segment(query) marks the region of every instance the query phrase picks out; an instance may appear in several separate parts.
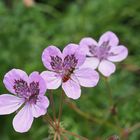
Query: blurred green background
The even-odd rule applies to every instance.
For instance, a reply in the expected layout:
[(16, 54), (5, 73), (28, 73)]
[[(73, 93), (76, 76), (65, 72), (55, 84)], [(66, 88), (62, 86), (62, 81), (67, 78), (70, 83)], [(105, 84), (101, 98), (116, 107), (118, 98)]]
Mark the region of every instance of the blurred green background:
[[(114, 103), (115, 103), (117, 112), (116, 115), (110, 114), (108, 113), (110, 108), (108, 91), (105, 85), (104, 77), (102, 78), (96, 88), (90, 88), (82, 89), (82, 95), (80, 99), (73, 102), (75, 104), (86, 114), (89, 113), (94, 118), (98, 118), (95, 122), (88, 119), (74, 111), (65, 104), (64, 105), (62, 120), (67, 130), (71, 131), (86, 137), (90, 140), (105, 140), (112, 135), (116, 135), (120, 136), (118, 128), (119, 127), (123, 128), (122, 132), (122, 139), (131, 140), (140, 140), (140, 1), (138, 0), (36, 0), (35, 4), (30, 4), (28, 0), (24, 1), (20, 0), (0, 0), (0, 94), (8, 93), (2, 82), (5, 74), (7, 72), (13, 68), (23, 69), (29, 73), (36, 70), (40, 72), (45, 70), (41, 60), (41, 56), (42, 52), (48, 45), (52, 44), (57, 46), (61, 49), (70, 42), (79, 43), (80, 39), (87, 36), (90, 36), (98, 40), (98, 39), (103, 32), (110, 30), (116, 33), (120, 39), (120, 43), (125, 45), (129, 50), (129, 55), (127, 59), (117, 65), (117, 70), (111, 77), (109, 82), (112, 89)], [(12, 120), (15, 114), (12, 115), (0, 116), (0, 140), (47, 140), (48, 134), (48, 124), (45, 124), (41, 118), (35, 120), (31, 129), (27, 134), (20, 134), (15, 132), (12, 126)], [(55, 104), (58, 113), (58, 105), (61, 91), (59, 90), (54, 91), (55, 97)], [(124, 130), (131, 129), (131, 133), (129, 133), (127, 137)], [(77, 138), (69, 137), (70, 140), (78, 140)], [(51, 108), (47, 111), (51, 114)], [(111, 123), (114, 127), (106, 124)]]

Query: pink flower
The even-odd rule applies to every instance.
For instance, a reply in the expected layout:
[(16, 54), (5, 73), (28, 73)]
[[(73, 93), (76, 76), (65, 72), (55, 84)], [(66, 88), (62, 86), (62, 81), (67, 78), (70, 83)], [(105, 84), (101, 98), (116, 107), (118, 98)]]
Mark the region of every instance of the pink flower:
[(112, 32), (108, 31), (109, 32), (104, 33), (100, 38), (98, 43), (93, 39), (89, 37), (85, 38), (83, 38), (80, 42), (80, 47), (83, 49), (87, 56), (86, 60), (82, 67), (91, 67), (95, 69), (98, 67), (98, 69), (103, 75), (107, 77), (111, 75), (111, 74), (115, 72), (116, 67), (114, 66), (116, 65), (111, 62), (119, 62), (123, 60), (127, 57), (128, 53), (128, 51), (126, 47), (122, 45), (118, 45), (119, 41), (119, 40), (116, 35)]
[(13, 121), (13, 126), (16, 131), (21, 133), (26, 132), (30, 129), (33, 122), (33, 119), (36, 118), (40, 117), (42, 115), (46, 114), (48, 106), (49, 106), (49, 102), (48, 98), (44, 95), (46, 91), (46, 85), (43, 79), (39, 74), (40, 73), (36, 72), (31, 73), (29, 77), (28, 76), (24, 71), (17, 69), (13, 69), (7, 73), (4, 78), (4, 83), (9, 92), (13, 93), (13, 95), (7, 94), (0, 95), (0, 115), (4, 115), (14, 113), (12, 112), (18, 111), (18, 112), (14, 118)]
[(50, 89), (57, 89), (62, 83), (62, 87), (68, 97), (73, 99), (77, 99), (79, 98), (81, 94), (81, 90), (80, 85), (86, 87), (93, 87), (97, 85), (99, 78), (99, 77), (98, 73), (90, 68), (84, 68), (80, 69), (79, 67), (83, 64), (85, 60), (85, 56), (79, 49), (78, 45), (74, 44), (68, 44), (64, 49), (62, 53), (61, 52), (58, 48), (54, 46), (50, 46), (44, 50), (43, 54), (42, 55), (42, 60), (46, 68), (47, 68), (51, 71), (46, 71), (42, 72), (41, 76), (43, 77), (46, 82), (47, 88)]

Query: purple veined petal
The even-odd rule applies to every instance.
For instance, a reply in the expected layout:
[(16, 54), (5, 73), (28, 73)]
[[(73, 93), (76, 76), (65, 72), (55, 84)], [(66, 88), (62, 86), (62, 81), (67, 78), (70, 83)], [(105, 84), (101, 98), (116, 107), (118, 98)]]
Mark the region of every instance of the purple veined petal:
[(47, 69), (56, 71), (58, 68), (58, 70), (61, 69), (61, 65), (63, 64), (61, 64), (63, 60), (63, 57), (61, 52), (57, 47), (53, 46), (50, 46), (48, 47), (43, 51), (42, 56), (42, 60), (44, 65)]
[(13, 69), (11, 70), (7, 73), (5, 74), (3, 82), (8, 91), (14, 94), (16, 94), (14, 88), (13, 88), (15, 80), (20, 80), (21, 79), (27, 82), (28, 82), (28, 75), (23, 71), (19, 69)]
[(94, 69), (88, 68), (80, 68), (82, 69), (78, 69), (74, 71), (74, 75), (77, 77), (79, 82), (81, 86), (88, 87), (92, 87), (96, 86), (99, 80), (99, 76), (98, 71), (97, 73)]
[(116, 67), (114, 66), (116, 65), (111, 62), (106, 60), (102, 60), (99, 65), (98, 69), (104, 76), (109, 77), (113, 72), (114, 74)]
[(110, 53), (114, 54), (113, 55), (108, 57), (108, 61), (109, 60), (113, 62), (119, 62), (125, 59), (128, 55), (128, 50), (125, 46), (121, 45), (115, 47), (111, 47)]
[(68, 55), (73, 55), (73, 53), (75, 57), (78, 61), (76, 67), (78, 67), (83, 64), (86, 58), (86, 54), (82, 52), (84, 51), (78, 46), (80, 45), (74, 44), (70, 43), (72, 44), (68, 44), (63, 50), (63, 58), (66, 59), (64, 58)]
[(82, 50), (85, 54), (89, 56), (93, 56), (93, 54), (91, 54), (89, 50), (91, 50), (88, 48), (93, 47), (93, 48), (97, 46), (98, 46), (98, 44), (94, 39), (89, 37), (87, 37), (83, 38), (80, 42), (80, 45), (79, 45)]
[(112, 46), (117, 46), (119, 42), (119, 40), (117, 36), (112, 32), (110, 31), (105, 32), (100, 38), (99, 41), (98, 45), (99, 44), (100, 47), (104, 42), (108, 42), (109, 40), (109, 44), (107, 45)]
[(13, 113), (14, 112), (20, 108), (24, 102), (24, 99), (18, 97), (13, 95), (7, 94), (2, 94), (4, 95), (0, 95), (0, 115), (4, 115)]
[(78, 46), (77, 44), (70, 43), (72, 44), (69, 44), (66, 46), (65, 47), (63, 50), (63, 57), (64, 57), (70, 54), (75, 54), (73, 53), (77, 52)]
[(94, 57), (86, 57), (86, 59), (84, 63), (84, 64), (81, 65), (80, 68), (89, 68), (96, 69), (98, 67), (100, 60), (98, 58)]
[(47, 113), (47, 109), (49, 105), (49, 101), (47, 97), (45, 96), (40, 96), (37, 101), (36, 104), (32, 104), (31, 106), (32, 114), (35, 118), (37, 118), (41, 116), (46, 114)]
[(22, 133), (26, 132), (30, 129), (33, 122), (33, 118), (34, 119), (31, 111), (31, 107), (30, 104), (25, 104), (25, 105), (17, 114), (14, 118), (13, 121), (13, 126), (16, 132), (18, 132)]
[(41, 73), (42, 78), (44, 79), (46, 83), (47, 89), (56, 89), (60, 86), (62, 82), (62, 78), (58, 73), (49, 71), (45, 71)]
[(68, 81), (62, 84), (62, 87), (66, 95), (70, 98), (74, 99), (78, 99), (81, 95), (81, 90), (80, 85), (76, 82), (70, 79)]
[(46, 89), (46, 84), (44, 80), (38, 72), (32, 72), (29, 76), (29, 83), (36, 82), (40, 83), (39, 84), (39, 88), (40, 94), (44, 95), (46, 91), (47, 87)]

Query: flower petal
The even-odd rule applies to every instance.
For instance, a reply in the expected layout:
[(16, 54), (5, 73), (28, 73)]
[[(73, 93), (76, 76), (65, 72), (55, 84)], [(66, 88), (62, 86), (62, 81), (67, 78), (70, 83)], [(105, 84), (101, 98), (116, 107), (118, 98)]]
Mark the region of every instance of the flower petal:
[(13, 121), (13, 126), (16, 132), (18, 132), (22, 133), (26, 132), (30, 129), (33, 122), (33, 116), (31, 111), (30, 106), (29, 104), (26, 104), (17, 114), (14, 118)]
[(99, 68), (98, 68), (101, 73), (105, 76), (108, 77), (113, 73), (114, 73), (116, 68), (114, 64), (111, 62), (106, 60), (102, 60), (100, 64), (99, 63)]
[(46, 91), (46, 85), (44, 80), (38, 72), (32, 72), (29, 76), (29, 83), (36, 82), (40, 83), (39, 84), (39, 88), (40, 94), (44, 95)]
[(125, 46), (121, 45), (116, 47), (111, 47), (110, 53), (113, 53), (114, 55), (115, 56), (110, 56), (109, 55), (108, 60), (115, 62), (119, 62), (125, 59), (128, 55), (128, 50)]
[(83, 64), (86, 58), (86, 54), (84, 53), (83, 52), (81, 48), (80, 50), (80, 47), (76, 44), (71, 44), (73, 43), (69, 44), (64, 48), (63, 53), (63, 58), (64, 58), (68, 55), (72, 55), (73, 53), (78, 61), (76, 68), (77, 67), (78, 67)]
[[(53, 66), (51, 64), (52, 62), (52, 58), (50, 57), (58, 57), (60, 61), (62, 58), (63, 60), (62, 55), (61, 51), (57, 48), (57, 47), (53, 46), (50, 46), (48, 47), (43, 51), (42, 56), (42, 60), (45, 67), (50, 70), (56, 70), (56, 67), (55, 69), (51, 67)], [(63, 62), (59, 61), (58, 60), (57, 65), (59, 68), (62, 64), (61, 63)]]
[(71, 80), (69, 80), (66, 82), (62, 84), (62, 87), (65, 92), (66, 95), (70, 98), (74, 99), (78, 99), (81, 95), (81, 90), (80, 85), (76, 82), (70, 79)]
[(78, 80), (81, 86), (88, 87), (92, 87), (96, 86), (99, 80), (99, 74), (94, 70), (90, 68), (81, 68), (83, 69), (78, 69), (74, 71), (74, 73)]
[(62, 79), (60, 75), (57, 73), (49, 71), (45, 71), (41, 73), (42, 78), (44, 79), (46, 83), (47, 89), (57, 89), (61, 84)]
[(48, 106), (49, 106), (49, 101), (47, 97), (45, 96), (40, 96), (36, 104), (32, 104), (31, 107), (32, 113), (35, 118), (37, 118), (41, 116), (46, 114)]
[(117, 46), (119, 42), (119, 39), (118, 38), (113, 32), (109, 31), (107, 32), (106, 32), (100, 37), (99, 42), (99, 46), (100, 46), (105, 42), (109, 41), (109, 46)]
[(16, 111), (17, 109), (21, 107), (21, 106), (24, 102), (24, 100), (20, 98), (13, 95), (7, 94), (2, 94), (4, 95), (0, 95), (0, 115), (10, 114)]
[(96, 69), (98, 67), (99, 63), (99, 59), (94, 57), (87, 57), (83, 65), (80, 66), (80, 68), (89, 68)]
[(86, 55), (91, 56), (92, 56), (92, 55), (89, 50), (89, 47), (94, 47), (98, 46), (98, 44), (93, 38), (87, 37), (85, 38), (84, 38), (80, 41), (80, 45), (79, 45), (82, 50)]
[(28, 75), (23, 71), (19, 69), (13, 69), (7, 73), (6, 74), (4, 77), (4, 81), (3, 79), (4, 84), (8, 91), (14, 94), (16, 94), (14, 88), (13, 88), (15, 80), (20, 80), (21, 79), (27, 82), (28, 82)]

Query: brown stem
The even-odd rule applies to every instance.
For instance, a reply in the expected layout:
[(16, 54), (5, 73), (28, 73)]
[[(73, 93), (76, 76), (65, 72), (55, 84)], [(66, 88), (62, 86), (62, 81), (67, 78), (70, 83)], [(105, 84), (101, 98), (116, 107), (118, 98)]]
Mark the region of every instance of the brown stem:
[(61, 140), (60, 135), (60, 134), (57, 135), (58, 139), (59, 140)]
[(49, 120), (53, 125), (53, 120), (51, 118), (47, 113), (44, 117), (44, 119)]
[(62, 108), (64, 95), (62, 94), (64, 94), (62, 89), (61, 97), (60, 101), (59, 110), (58, 123), (58, 127), (60, 122), (60, 121), (62, 113)]
[(49, 123), (52, 128), (54, 128), (55, 131), (56, 129), (54, 125), (51, 121), (47, 116), (43, 116), (43, 120), (48, 123)]
[(89, 139), (82, 136), (76, 134), (72, 132), (70, 132), (66, 130), (62, 129), (61, 131), (70, 135), (76, 137), (80, 140), (87, 140)]
[(57, 138), (57, 133), (55, 133), (54, 136), (54, 140), (58, 139)]
[(55, 121), (56, 123), (56, 113), (54, 105), (54, 100), (52, 91), (51, 89), (49, 94), (50, 96), (50, 101), (53, 112), (54, 123)]
[(45, 115), (47, 116), (52, 123), (53, 123), (53, 121), (50, 115), (49, 114)]

